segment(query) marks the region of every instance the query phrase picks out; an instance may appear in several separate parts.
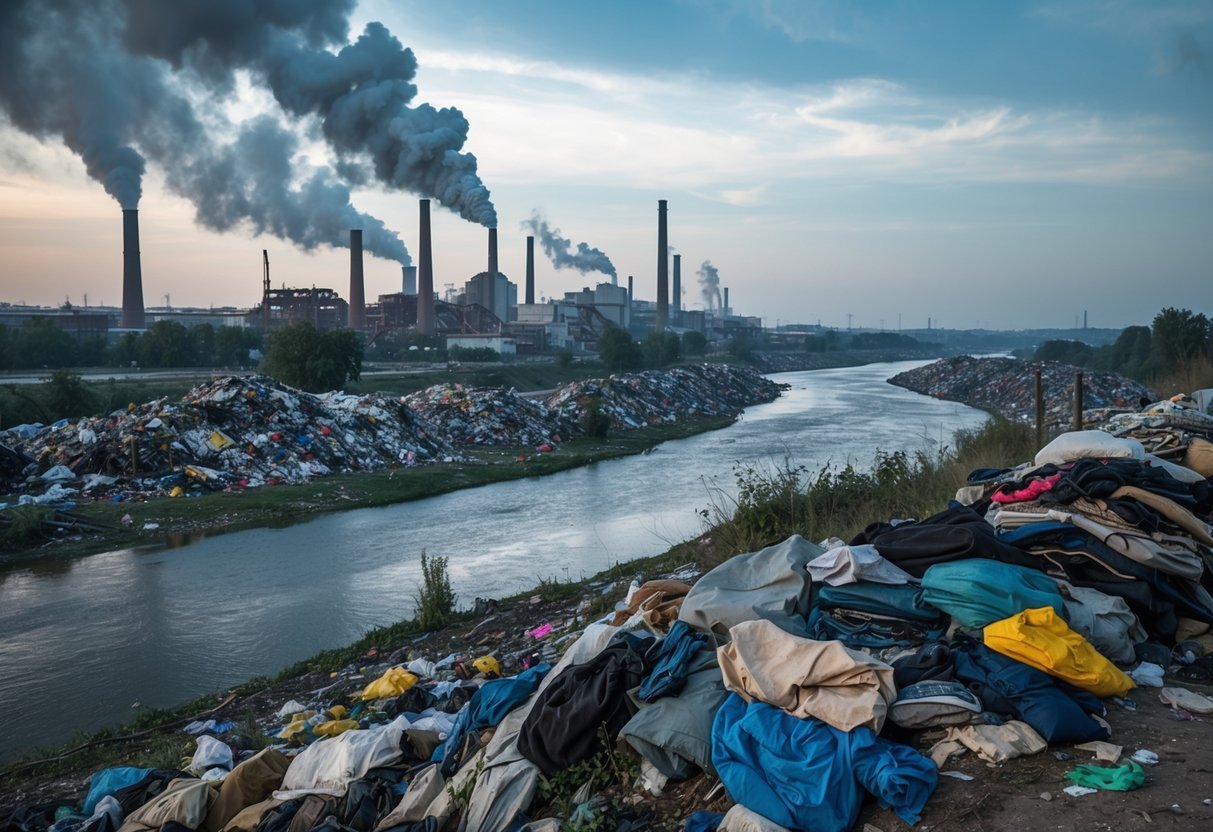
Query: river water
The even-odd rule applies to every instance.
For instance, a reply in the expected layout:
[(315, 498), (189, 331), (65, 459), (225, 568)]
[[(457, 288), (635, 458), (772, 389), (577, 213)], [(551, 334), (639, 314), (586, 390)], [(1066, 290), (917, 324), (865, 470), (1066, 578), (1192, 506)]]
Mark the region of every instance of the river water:
[(421, 551), (448, 557), (453, 587), (465, 604), (477, 596), (504, 596), (531, 588), (541, 579), (581, 579), (620, 561), (658, 553), (703, 531), (701, 510), (728, 503), (737, 465), (800, 463), (813, 470), (827, 464), (868, 466), (876, 450), (935, 450), (958, 430), (982, 424), (985, 413), (890, 386), (884, 380), (920, 361), (773, 375), (793, 387), (775, 402), (750, 408), (732, 427), (661, 445), (648, 454), (607, 461), (553, 475), (468, 489), (400, 505), (327, 514), (300, 525), (213, 536), (180, 548), (142, 547), (0, 570), (0, 760), (64, 741), (77, 732), (123, 722), (140, 706), (168, 706), (258, 675), (271, 674), (322, 649), (351, 643), (371, 628), (410, 616)]

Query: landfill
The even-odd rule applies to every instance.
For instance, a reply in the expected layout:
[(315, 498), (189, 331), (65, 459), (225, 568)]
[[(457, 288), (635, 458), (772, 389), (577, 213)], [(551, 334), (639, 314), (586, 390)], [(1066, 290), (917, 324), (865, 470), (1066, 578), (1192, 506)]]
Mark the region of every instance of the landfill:
[(1025, 361), (1013, 358), (959, 356), (940, 360), (893, 376), (888, 382), (916, 392), (981, 408), (1016, 420), (1028, 422), (1035, 420), (1035, 370), (1041, 371), (1046, 426), (1068, 425), (1072, 423), (1075, 379), (1077, 373), (1083, 373), (1083, 409), (1137, 409), (1143, 399), (1152, 400), (1150, 391), (1144, 384), (1115, 373), (1098, 372), (1063, 363), (1047, 361)]
[[(235, 694), (181, 728), (182, 760), (174, 769), (106, 768), (58, 799), (14, 807), (0, 828), (17, 832), (143, 832), (151, 829), (270, 830), (556, 830), (561, 829), (838, 830), (944, 824), (949, 816), (928, 816), (938, 791), (969, 788), (1022, 756), (1056, 772), (1055, 790), (1040, 797), (1061, 812), (1078, 798), (1117, 813), (1125, 792), (1149, 791), (1170, 777), (1181, 783), (1201, 762), (1116, 740), (1117, 723), (1145, 708), (1165, 708), (1175, 726), (1209, 748), (1213, 677), (1213, 481), (1180, 463), (1161, 460), (1133, 439), (1095, 430), (1063, 433), (1015, 468), (975, 470), (945, 509), (916, 521), (878, 517), (848, 541), (795, 536), (702, 570), (693, 563), (667, 574), (637, 577), (612, 609), (590, 598), (544, 604), (540, 595), (505, 606), (482, 598), (460, 632), (376, 648), (336, 673), (301, 676), (292, 687), (234, 702)], [(262, 750), (227, 719), (250, 713), (271, 744)], [(1192, 800), (1168, 810), (1208, 829), (1209, 806)], [(1208, 779), (1189, 781), (1195, 799)], [(1146, 797), (1138, 813), (1159, 812)]]
[(221, 378), (195, 387), (180, 401), (157, 400), (102, 416), (57, 422), (49, 426), (20, 425), (0, 433), (0, 485), (5, 493), (20, 491), (16, 502), (67, 510), (80, 500), (192, 494), (307, 481), (326, 474), (469, 460), (463, 449), (469, 445), (550, 448), (581, 433), (580, 421), (587, 399), (598, 396), (617, 427), (631, 429), (697, 415), (738, 415), (746, 406), (775, 399), (782, 388), (749, 368), (703, 365), (577, 382), (558, 388), (545, 403), (524, 397), (512, 390), (438, 385), (402, 398), (383, 394), (354, 395), (337, 392), (318, 395), (293, 389), (264, 376)]

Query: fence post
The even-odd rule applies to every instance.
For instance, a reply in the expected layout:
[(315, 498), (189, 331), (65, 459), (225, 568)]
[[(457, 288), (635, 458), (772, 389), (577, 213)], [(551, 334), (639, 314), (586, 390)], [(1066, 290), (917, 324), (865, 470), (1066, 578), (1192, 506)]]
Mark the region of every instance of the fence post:
[(1074, 397), (1074, 405), (1073, 422), (1074, 430), (1083, 430), (1083, 373), (1079, 372), (1075, 374)]

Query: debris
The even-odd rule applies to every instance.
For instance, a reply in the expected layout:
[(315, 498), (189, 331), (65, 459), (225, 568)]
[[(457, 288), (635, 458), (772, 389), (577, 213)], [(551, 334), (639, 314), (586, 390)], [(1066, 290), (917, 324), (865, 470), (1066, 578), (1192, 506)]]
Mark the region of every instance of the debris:
[(1124, 765), (1115, 767), (1109, 767), (1090, 765), (1081, 765), (1065, 774), (1067, 778), (1079, 785), (1102, 790), (1121, 791), (1135, 790), (1145, 783), (1144, 769), (1138, 764), (1131, 761)]
[(1164, 687), (1159, 694), (1159, 698), (1162, 703), (1196, 714), (1213, 714), (1213, 699), (1185, 688), (1173, 687)]
[(1126, 674), (1142, 687), (1162, 687), (1165, 670), (1161, 665), (1144, 661)]
[(1078, 785), (1075, 785), (1064, 788), (1063, 791), (1067, 794), (1073, 797), (1081, 797), (1098, 793), (1099, 790)]
[(940, 775), (963, 781), (974, 781), (974, 777), (963, 772), (955, 770), (939, 771)]
[(1159, 763), (1159, 756), (1155, 752), (1145, 749), (1139, 749), (1132, 754), (1130, 759), (1142, 765), (1155, 765)]
[(1092, 752), (1097, 760), (1104, 762), (1114, 763), (1119, 759), (1123, 751), (1123, 747), (1111, 743), (1100, 741), (1092, 741), (1073, 746), (1077, 749)]

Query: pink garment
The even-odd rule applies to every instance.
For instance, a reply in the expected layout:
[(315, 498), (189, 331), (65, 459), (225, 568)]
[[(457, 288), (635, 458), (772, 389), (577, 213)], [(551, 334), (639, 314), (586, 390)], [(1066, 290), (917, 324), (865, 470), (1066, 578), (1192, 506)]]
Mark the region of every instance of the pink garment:
[(991, 497), (993, 502), (1001, 503), (1024, 502), (1033, 500), (1041, 494), (1051, 490), (1062, 474), (1058, 473), (1051, 476), (1030, 481), (1026, 487), (1020, 490), (1011, 492), (996, 491)]

